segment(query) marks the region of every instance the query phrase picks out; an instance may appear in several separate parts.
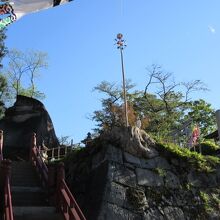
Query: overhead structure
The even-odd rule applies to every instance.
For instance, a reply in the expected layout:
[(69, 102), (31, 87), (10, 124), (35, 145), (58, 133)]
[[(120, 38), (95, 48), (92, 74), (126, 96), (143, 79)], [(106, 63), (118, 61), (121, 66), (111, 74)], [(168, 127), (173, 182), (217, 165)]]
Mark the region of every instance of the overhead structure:
[(119, 33), (117, 35), (116, 41), (117, 47), (120, 51), (121, 59), (122, 72), (123, 86), (123, 91), (124, 107), (124, 122), (126, 127), (128, 127), (129, 126), (128, 117), (127, 100), (126, 87), (126, 81), (125, 76), (124, 65), (123, 52), (124, 48), (128, 45), (125, 44), (125, 40), (123, 38), (123, 34)]
[(38, 11), (54, 7), (68, 2), (73, 1), (74, 0), (1, 0), (0, 5), (0, 30), (4, 28), (10, 24), (14, 22), (23, 16), (30, 13), (38, 12)]

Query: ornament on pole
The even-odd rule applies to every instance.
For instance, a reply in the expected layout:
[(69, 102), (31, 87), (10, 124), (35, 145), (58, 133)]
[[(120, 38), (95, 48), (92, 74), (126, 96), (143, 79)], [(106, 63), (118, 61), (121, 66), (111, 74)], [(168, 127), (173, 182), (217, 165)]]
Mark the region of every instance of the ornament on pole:
[(126, 89), (125, 74), (124, 67), (123, 52), (124, 48), (128, 45), (125, 44), (125, 40), (123, 38), (123, 34), (119, 33), (117, 34), (117, 38), (115, 39), (117, 47), (120, 51), (121, 59), (122, 74), (123, 82), (123, 91), (124, 107), (124, 116), (125, 126), (127, 127), (129, 126), (128, 122), (128, 118), (127, 101)]

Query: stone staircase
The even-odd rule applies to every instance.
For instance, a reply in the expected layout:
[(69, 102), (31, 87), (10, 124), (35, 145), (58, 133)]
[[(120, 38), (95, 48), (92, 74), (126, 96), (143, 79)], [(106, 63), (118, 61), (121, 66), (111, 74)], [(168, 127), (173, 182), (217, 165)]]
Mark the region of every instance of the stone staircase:
[(12, 161), (11, 180), (11, 186), (12, 202), (14, 217), (15, 220), (63, 220), (62, 214), (57, 213), (55, 207), (50, 206), (48, 199), (47, 191), (42, 188), (36, 172), (32, 166), (30, 162), (22, 161)]

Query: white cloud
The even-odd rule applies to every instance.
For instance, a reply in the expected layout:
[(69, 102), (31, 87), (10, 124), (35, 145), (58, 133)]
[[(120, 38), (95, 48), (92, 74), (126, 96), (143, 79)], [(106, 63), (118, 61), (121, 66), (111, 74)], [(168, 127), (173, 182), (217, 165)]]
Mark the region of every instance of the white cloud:
[(217, 33), (216, 32), (215, 28), (214, 27), (210, 25), (211, 26), (208, 26), (209, 31), (213, 34)]

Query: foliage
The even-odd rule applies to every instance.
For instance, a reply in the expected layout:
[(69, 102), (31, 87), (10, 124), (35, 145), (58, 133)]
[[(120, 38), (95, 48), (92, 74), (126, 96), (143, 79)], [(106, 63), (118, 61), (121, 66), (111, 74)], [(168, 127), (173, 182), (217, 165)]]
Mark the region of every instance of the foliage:
[(4, 105), (4, 101), (9, 95), (8, 91), (7, 82), (6, 78), (2, 75), (0, 75), (0, 119), (3, 115), (5, 107)]
[(195, 146), (196, 151), (199, 152), (201, 148), (201, 153), (204, 155), (215, 155), (217, 150), (220, 150), (220, 149), (219, 145), (218, 145), (211, 141), (206, 141), (202, 142), (199, 144)]
[(157, 145), (160, 150), (164, 150), (169, 152), (173, 155), (171, 156), (182, 159), (186, 161), (190, 164), (194, 166), (193, 167), (199, 171), (209, 172), (213, 172), (218, 164), (220, 164), (220, 160), (218, 157), (210, 156), (206, 156), (196, 152), (193, 152), (186, 148), (182, 148), (175, 144), (171, 143), (158, 143)]
[(207, 192), (200, 191), (200, 197), (203, 202), (203, 206), (206, 212), (208, 213), (213, 211), (213, 207), (211, 205), (211, 199), (209, 195), (210, 194), (205, 193)]
[(4, 74), (7, 79), (9, 88), (12, 96), (11, 98), (13, 99), (18, 95), (24, 95), (30, 97), (41, 99), (43, 99), (45, 96), (42, 92), (38, 91), (37, 87), (36, 86), (36, 80), (40, 75), (40, 71), (43, 69), (47, 68), (47, 54), (39, 51), (35, 51), (31, 50), (25, 52), (17, 50), (18, 49), (12, 49), (14, 50), (10, 50), (7, 54), (6, 60), (8, 64), (4, 69)]
[(70, 139), (70, 136), (61, 136), (59, 137), (58, 138), (59, 144), (61, 145), (70, 146), (72, 141), (68, 139)]
[[(178, 142), (182, 142), (187, 143), (192, 132), (192, 128), (195, 123), (197, 123), (201, 129), (202, 134), (205, 135), (215, 129), (215, 124), (214, 109), (212, 109), (210, 104), (201, 99), (192, 101), (190, 96), (193, 92), (200, 91), (206, 91), (207, 89), (200, 80), (196, 80), (188, 82), (175, 82), (172, 73), (164, 71), (160, 66), (154, 65), (148, 71), (148, 79), (144, 91), (140, 90), (132, 91), (134, 88), (134, 84), (129, 81), (126, 84), (126, 88), (128, 100), (128, 111), (129, 125), (136, 125), (139, 119), (141, 122), (141, 128), (155, 137), (160, 137), (170, 141), (174, 139)], [(102, 105), (102, 109), (94, 112), (92, 119), (97, 122), (98, 131), (112, 128), (114, 126), (120, 126), (124, 124), (124, 117), (122, 89), (114, 83), (104, 81), (97, 85), (94, 90), (105, 95), (101, 101)], [(185, 134), (186, 127), (188, 129), (188, 133), (186, 136)]]
[[(123, 94), (122, 89), (114, 83), (111, 83), (104, 81), (97, 85), (94, 89), (94, 91), (98, 91), (99, 93), (103, 93), (107, 97), (102, 99), (101, 102), (102, 106), (102, 110), (99, 110), (95, 111), (92, 117), (92, 120), (96, 121), (98, 127), (95, 131), (100, 131), (104, 129), (108, 129), (114, 126), (120, 126), (124, 124), (124, 113)], [(128, 93), (134, 86), (135, 85), (130, 82), (132, 81), (127, 81), (126, 84), (126, 88), (128, 100), (128, 107), (129, 124), (134, 124), (136, 120), (136, 118), (133, 106), (132, 101), (129, 101), (131, 98), (129, 93)]]
[(189, 111), (185, 119), (185, 120), (190, 119), (195, 123), (198, 124), (199, 127), (203, 135), (207, 135), (208, 134), (216, 129), (216, 125), (215, 112), (213, 108), (212, 109), (211, 104), (208, 103), (201, 99), (198, 100), (190, 102), (190, 106)]
[(154, 169), (157, 174), (162, 177), (165, 177), (166, 175), (166, 170), (165, 170), (161, 168), (158, 167)]

